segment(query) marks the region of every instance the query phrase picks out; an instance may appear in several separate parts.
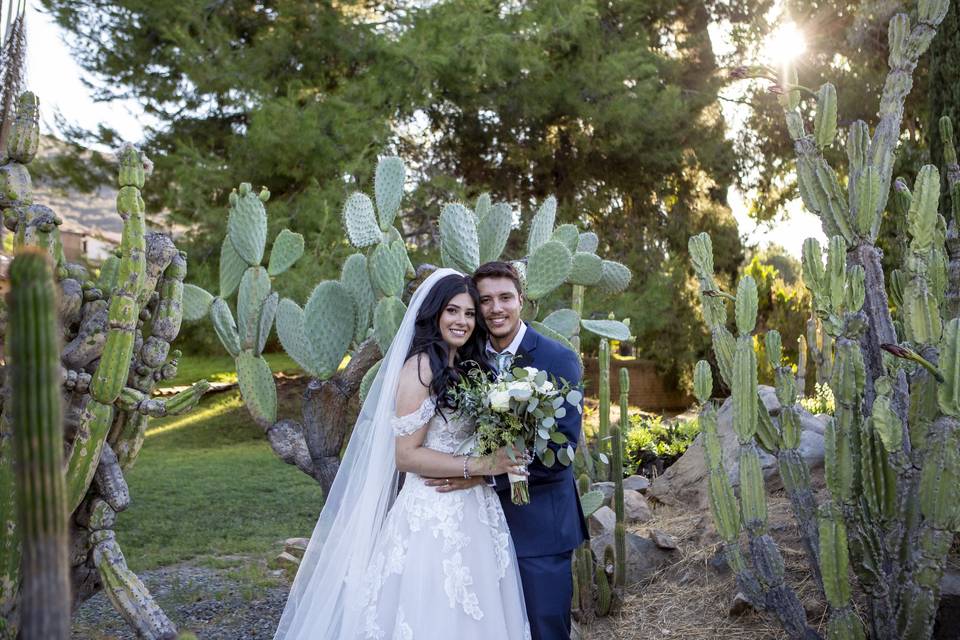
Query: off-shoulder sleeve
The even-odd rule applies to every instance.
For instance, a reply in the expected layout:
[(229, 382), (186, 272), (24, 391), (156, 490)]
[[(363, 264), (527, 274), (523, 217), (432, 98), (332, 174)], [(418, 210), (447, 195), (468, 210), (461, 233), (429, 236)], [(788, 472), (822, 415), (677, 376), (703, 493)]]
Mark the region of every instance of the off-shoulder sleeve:
[(393, 417), (391, 421), (391, 425), (395, 434), (399, 436), (412, 434), (424, 426), (432, 417), (435, 413), (436, 408), (435, 403), (431, 397), (427, 397), (423, 402), (418, 409), (411, 413), (404, 416), (397, 417)]

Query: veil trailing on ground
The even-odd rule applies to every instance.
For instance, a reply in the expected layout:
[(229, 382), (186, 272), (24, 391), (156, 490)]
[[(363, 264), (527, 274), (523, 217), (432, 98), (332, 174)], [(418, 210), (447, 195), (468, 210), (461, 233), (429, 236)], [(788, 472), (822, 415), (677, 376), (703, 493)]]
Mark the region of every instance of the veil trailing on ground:
[(356, 633), (365, 572), (387, 513), (397, 494), (398, 474), (395, 459), (395, 438), (390, 424), (395, 412), (396, 393), (400, 374), (413, 337), (416, 317), (423, 302), (437, 281), (458, 271), (439, 268), (423, 282), (412, 297), (407, 311), (366, 396), (337, 474), (308, 545), (286, 603), (274, 640), (350, 640)]

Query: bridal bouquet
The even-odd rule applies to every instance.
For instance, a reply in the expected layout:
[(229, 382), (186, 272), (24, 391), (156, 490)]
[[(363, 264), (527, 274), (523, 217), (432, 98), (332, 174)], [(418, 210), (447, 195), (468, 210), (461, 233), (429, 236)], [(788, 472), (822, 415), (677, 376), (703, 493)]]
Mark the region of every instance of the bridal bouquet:
[[(532, 367), (517, 367), (492, 380), (479, 368), (471, 370), (457, 385), (454, 394), (459, 409), (465, 417), (473, 418), (476, 424), (475, 434), (460, 446), (458, 453), (474, 452), (485, 456), (505, 446), (511, 459), (516, 461), (519, 454), (531, 451), (549, 468), (558, 461), (566, 466), (573, 462), (574, 451), (567, 438), (558, 428), (557, 421), (567, 414), (563, 403), (568, 402), (579, 411), (582, 394), (578, 391), (549, 378), (547, 373)], [(530, 502), (528, 481), (525, 476), (508, 474), (511, 484), (511, 497), (514, 504), (522, 505)], [(547, 445), (551, 442), (557, 445), (556, 453)]]

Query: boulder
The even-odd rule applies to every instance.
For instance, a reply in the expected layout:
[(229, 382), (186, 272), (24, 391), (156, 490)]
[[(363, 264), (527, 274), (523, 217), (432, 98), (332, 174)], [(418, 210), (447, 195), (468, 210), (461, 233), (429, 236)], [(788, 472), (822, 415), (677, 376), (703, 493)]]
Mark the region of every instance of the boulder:
[(284, 551), (297, 558), (302, 559), (304, 555), (310, 539), (304, 538), (290, 538), (285, 541)]
[(754, 608), (752, 604), (742, 592), (737, 592), (730, 606), (728, 613), (729, 617), (738, 617), (754, 610)]
[[(652, 483), (646, 495), (666, 504), (704, 510), (709, 507), (706, 478), (706, 466), (703, 449), (703, 438), (702, 433), (680, 458)], [(823, 433), (828, 416), (815, 416), (801, 409), (800, 420), (802, 429), (800, 451), (810, 466), (814, 486), (822, 485), (824, 452)], [(733, 428), (733, 412), (732, 399), (728, 398), (718, 410), (718, 434), (724, 463), (733, 487), (739, 486), (737, 455), (739, 444)], [(772, 491), (782, 488), (776, 458), (760, 450), (760, 459), (768, 489)], [(775, 421), (781, 410), (773, 387), (760, 386), (759, 391), (761, 399)]]
[(642, 493), (648, 489), (650, 485), (649, 479), (640, 475), (633, 475), (623, 479), (623, 486), (625, 490), (629, 490), (638, 491)]
[(638, 491), (624, 490), (624, 516), (626, 523), (631, 524), (643, 523), (652, 519), (653, 515), (652, 511), (643, 495)]
[[(641, 582), (647, 579), (660, 570), (678, 560), (679, 556), (674, 552), (661, 550), (652, 540), (627, 531), (626, 536), (627, 555), (626, 580), (629, 584)], [(596, 557), (602, 559), (605, 547), (614, 545), (613, 531), (609, 531), (592, 537), (590, 541), (591, 548)]]
[(284, 551), (277, 556), (270, 564), (271, 567), (285, 569), (296, 569), (300, 563), (300, 559)]
[(941, 598), (937, 614), (933, 636), (934, 640), (957, 640), (960, 636), (960, 572), (947, 568), (941, 583)]
[(666, 550), (674, 550), (678, 548), (678, 545), (675, 538), (669, 534), (657, 529), (655, 529), (649, 532), (649, 538), (655, 543), (658, 548)]
[(591, 490), (600, 491), (604, 495), (603, 504), (607, 506), (611, 506), (615, 490), (615, 483), (605, 481), (603, 482), (596, 482), (591, 485)]
[(603, 506), (590, 516), (588, 520), (589, 532), (591, 536), (601, 535), (606, 532), (612, 533), (614, 529), (616, 521), (616, 515), (613, 509), (608, 506)]

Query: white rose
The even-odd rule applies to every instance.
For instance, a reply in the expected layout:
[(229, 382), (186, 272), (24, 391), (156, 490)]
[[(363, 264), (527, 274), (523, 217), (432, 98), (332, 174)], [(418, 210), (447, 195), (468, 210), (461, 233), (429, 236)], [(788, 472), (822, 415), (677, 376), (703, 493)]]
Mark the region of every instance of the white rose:
[(496, 389), (489, 393), (488, 397), (491, 407), (494, 411), (503, 412), (507, 411), (509, 408), (509, 404), (510, 396), (507, 390)]
[(533, 393), (533, 388), (530, 382), (526, 380), (513, 381), (507, 386), (511, 396), (521, 402), (525, 402), (531, 398)]
[(539, 372), (539, 370), (535, 368), (530, 366), (523, 367), (527, 372), (531, 378), (536, 376)]
[(554, 387), (553, 383), (549, 380), (545, 380), (543, 384), (542, 384), (537, 387), (537, 391), (543, 394), (546, 394), (553, 391)]

